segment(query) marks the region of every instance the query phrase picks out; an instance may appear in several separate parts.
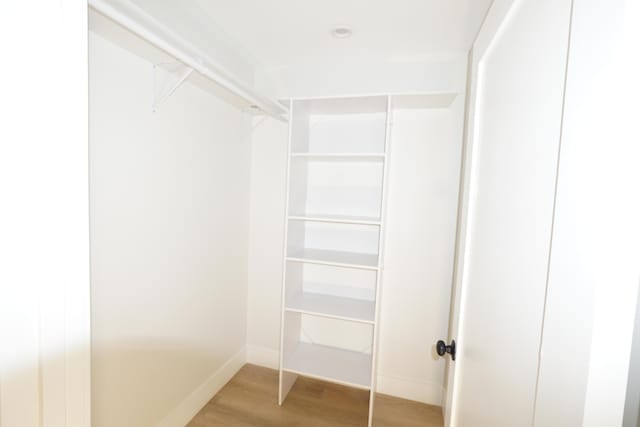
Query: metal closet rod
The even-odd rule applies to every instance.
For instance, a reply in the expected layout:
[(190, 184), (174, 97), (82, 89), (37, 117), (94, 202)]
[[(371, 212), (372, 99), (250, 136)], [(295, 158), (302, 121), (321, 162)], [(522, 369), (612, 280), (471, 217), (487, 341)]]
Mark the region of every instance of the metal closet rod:
[(165, 52), (244, 100), (251, 107), (256, 108), (277, 119), (282, 120), (288, 112), (287, 108), (276, 102), (257, 93), (240, 82), (220, 67), (208, 60), (195, 49), (161, 23), (134, 4), (128, 1), (89, 0), (89, 5), (94, 9)]

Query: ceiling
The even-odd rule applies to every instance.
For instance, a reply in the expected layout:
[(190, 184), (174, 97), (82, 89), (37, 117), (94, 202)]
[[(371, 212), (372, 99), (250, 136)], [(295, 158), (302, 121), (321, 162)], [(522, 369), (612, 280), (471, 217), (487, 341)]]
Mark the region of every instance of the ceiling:
[[(261, 67), (280, 67), (307, 60), (365, 57), (383, 61), (415, 61), (439, 55), (464, 52), (468, 51), (492, 0), (285, 0), (188, 0), (180, 3), (184, 5), (189, 4), (208, 16), (211, 22), (231, 37), (251, 55)], [(331, 29), (340, 25), (349, 26), (353, 31), (353, 37), (346, 39), (336, 39), (330, 35)]]
[[(162, 34), (190, 48), (195, 60), (203, 61), (221, 73), (273, 99), (305, 98), (323, 96), (338, 96), (377, 93), (463, 93), (466, 86), (466, 56), (493, 0), (178, 0), (105, 0), (109, 3), (120, 5), (126, 15), (156, 23)], [(354, 31), (352, 37), (344, 39), (332, 37), (331, 30), (341, 25)]]

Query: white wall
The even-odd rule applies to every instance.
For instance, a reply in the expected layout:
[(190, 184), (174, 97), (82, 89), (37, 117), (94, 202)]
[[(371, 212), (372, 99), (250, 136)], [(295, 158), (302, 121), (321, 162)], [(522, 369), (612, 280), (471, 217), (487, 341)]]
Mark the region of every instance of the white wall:
[[(445, 363), (433, 359), (432, 346), (436, 340), (446, 336), (449, 306), (462, 134), (463, 97), (459, 96), (450, 109), (395, 112), (391, 140), (385, 258), (385, 271), (381, 315), (378, 391), (424, 402), (440, 404)], [(251, 208), (248, 314), (248, 362), (277, 368), (278, 361), (283, 237), (285, 198), (287, 125), (269, 119), (263, 122), (256, 118), (252, 141)]]
[(246, 116), (207, 93), (188, 84), (182, 86), (152, 114), (153, 76), (151, 64), (91, 33), (90, 40), (90, 140), (93, 375), (93, 426), (183, 426), (243, 362), (246, 332), (247, 271), (249, 208), (250, 124)]
[(4, 427), (84, 427), (90, 425), (90, 312), (88, 194), (87, 81), (87, 7), (85, 2), (63, 1), (3, 2), (0, 15), (0, 40), (3, 87), (0, 99), (0, 284), (0, 424)]
[(280, 319), (283, 239), (285, 204), (288, 128), (287, 124), (271, 119), (262, 119), (258, 118), (253, 120), (251, 174), (250, 236), (249, 247), (247, 349), (247, 361), (277, 369), (279, 360)]
[(380, 324), (380, 338), (378, 372), (378, 391), (440, 406), (444, 381), (444, 360), (434, 355), (433, 346), (438, 339), (446, 339), (447, 334), (453, 263), (462, 138), (463, 96), (459, 96), (449, 109), (395, 111), (393, 121), (388, 190), (384, 262), (385, 266)]

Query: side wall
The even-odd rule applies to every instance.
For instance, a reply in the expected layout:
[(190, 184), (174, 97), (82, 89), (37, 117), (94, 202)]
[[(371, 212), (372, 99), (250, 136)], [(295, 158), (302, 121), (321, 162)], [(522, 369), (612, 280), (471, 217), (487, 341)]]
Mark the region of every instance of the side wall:
[(287, 158), (288, 124), (271, 119), (254, 119), (252, 138), (250, 228), (249, 248), (247, 348), (247, 362), (278, 369), (279, 360), (280, 319), (282, 266), (282, 258), (284, 238), (285, 193)]
[(216, 98), (186, 82), (152, 114), (153, 80), (152, 64), (91, 33), (90, 38), (90, 170), (91, 216), (93, 426), (183, 426), (243, 363), (246, 337), (246, 320), (250, 143), (248, 117)]
[[(450, 295), (462, 134), (464, 96), (458, 96), (451, 108), (438, 110), (404, 110), (395, 112), (391, 140), (385, 255), (385, 271), (381, 312), (378, 388), (379, 392), (440, 405), (444, 378), (444, 362), (433, 355), (433, 345), (436, 340), (446, 336)], [(272, 120), (261, 121), (254, 122), (251, 183), (251, 228), (249, 266), (248, 330), (248, 362), (277, 368), (278, 361), (283, 235), (285, 194), (287, 126)]]

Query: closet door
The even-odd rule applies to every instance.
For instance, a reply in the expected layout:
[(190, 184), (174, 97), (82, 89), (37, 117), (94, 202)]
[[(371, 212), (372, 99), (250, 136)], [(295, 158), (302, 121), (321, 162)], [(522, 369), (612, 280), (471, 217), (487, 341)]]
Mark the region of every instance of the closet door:
[(446, 407), (447, 425), (458, 426), (514, 427), (532, 425), (552, 226), (571, 4), (571, 0), (517, 0), (494, 2), (472, 51), (472, 74), (466, 143), (464, 188), (456, 267), (456, 290), (449, 339), (457, 342), (456, 362), (449, 361), (448, 399)]

